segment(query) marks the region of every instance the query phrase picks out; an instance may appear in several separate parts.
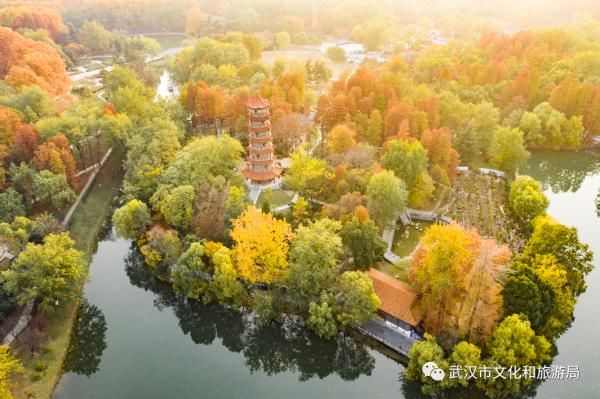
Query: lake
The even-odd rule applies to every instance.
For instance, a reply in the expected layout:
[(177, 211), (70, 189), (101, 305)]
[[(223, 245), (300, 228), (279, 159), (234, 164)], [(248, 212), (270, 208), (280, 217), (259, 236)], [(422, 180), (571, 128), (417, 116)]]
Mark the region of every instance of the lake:
[[(89, 281), (84, 290), (86, 301), (82, 307), (65, 373), (55, 393), (54, 399), (197, 398), (399, 398), (422, 398), (416, 386), (402, 382), (403, 365), (365, 344), (364, 340), (346, 336), (334, 341), (325, 341), (291, 322), (282, 327), (259, 329), (253, 325), (251, 314), (234, 312), (220, 306), (207, 306), (175, 297), (169, 287), (153, 279), (145, 269), (138, 254), (128, 241), (116, 238), (107, 227), (92, 262)], [(589, 243), (596, 254), (600, 253), (600, 221), (596, 215), (594, 202), (600, 183), (600, 161), (598, 156), (586, 153), (544, 153), (534, 154), (521, 173), (529, 174), (541, 181), (550, 200), (549, 213), (563, 223), (577, 227), (582, 241)], [(600, 326), (597, 309), (600, 302), (600, 273), (596, 256), (596, 268), (588, 278), (588, 289), (576, 304), (574, 325), (558, 340), (558, 353), (553, 363), (563, 365), (580, 365), (581, 380), (543, 382), (532, 398), (586, 399), (600, 397), (600, 341), (596, 339)]]

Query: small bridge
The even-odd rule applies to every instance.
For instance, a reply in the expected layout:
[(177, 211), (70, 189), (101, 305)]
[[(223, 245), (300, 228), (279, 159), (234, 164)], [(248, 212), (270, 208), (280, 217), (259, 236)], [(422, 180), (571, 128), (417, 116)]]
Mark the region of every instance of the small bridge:
[(596, 136), (592, 138), (592, 143), (595, 145), (600, 145), (600, 136)]

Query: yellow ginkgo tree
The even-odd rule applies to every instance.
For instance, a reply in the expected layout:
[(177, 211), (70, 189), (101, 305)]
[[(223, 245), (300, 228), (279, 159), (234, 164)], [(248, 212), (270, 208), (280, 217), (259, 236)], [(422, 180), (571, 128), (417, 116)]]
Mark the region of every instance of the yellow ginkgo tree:
[(272, 215), (263, 213), (254, 206), (250, 206), (234, 221), (231, 236), (235, 242), (234, 251), (235, 264), (241, 277), (252, 284), (259, 282), (269, 284), (277, 280), (288, 266), (287, 257), (291, 228), (287, 222), (275, 219)]

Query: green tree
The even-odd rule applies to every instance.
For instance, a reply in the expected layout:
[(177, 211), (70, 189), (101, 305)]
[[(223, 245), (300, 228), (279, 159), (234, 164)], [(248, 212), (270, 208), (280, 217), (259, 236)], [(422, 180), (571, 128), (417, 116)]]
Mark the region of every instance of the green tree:
[(585, 276), (590, 273), (593, 268), (592, 262), (593, 254), (588, 245), (580, 242), (576, 228), (569, 227), (565, 226), (548, 216), (540, 216), (533, 221), (533, 232), (526, 246), (523, 250), (522, 254), (525, 259), (532, 260), (537, 256), (544, 255), (552, 255), (557, 259), (558, 263), (564, 267), (567, 273), (568, 284), (572, 293), (575, 297), (585, 291), (586, 287), (585, 280)]
[(523, 221), (527, 223), (531, 222), (536, 217), (545, 214), (549, 203), (541, 188), (540, 183), (534, 179), (528, 176), (519, 176), (511, 185), (510, 189), (509, 200), (510, 205), (514, 213)]
[(327, 219), (322, 219), (312, 223), (298, 227), (291, 243), (289, 254), (289, 271), (285, 282), (291, 302), (299, 309), (306, 311), (310, 302), (318, 302), (322, 292), (331, 291), (340, 272), (340, 259), (342, 252), (342, 241), (338, 234), (341, 227), (340, 223)]
[(377, 147), (381, 145), (383, 138), (383, 118), (379, 110), (376, 109), (371, 112), (370, 116), (366, 130), (365, 141), (370, 144)]
[(80, 43), (87, 47), (93, 54), (100, 54), (108, 52), (110, 49), (113, 38), (113, 34), (105, 29), (103, 25), (96, 21), (86, 21), (80, 29), (78, 38)]
[(310, 221), (311, 216), (309, 210), (310, 205), (308, 201), (302, 197), (299, 197), (297, 201), (293, 204), (292, 209), (292, 223), (293, 227), (297, 227), (302, 224), (305, 224)]
[(280, 289), (274, 289), (267, 291), (255, 291), (254, 296), (254, 311), (256, 315), (256, 322), (260, 327), (264, 327), (270, 324), (274, 321), (278, 323), (283, 323), (284, 307), (283, 295)]
[(572, 294), (568, 284), (567, 273), (564, 267), (558, 263), (556, 258), (552, 255), (537, 256), (532, 266), (539, 277), (542, 281), (552, 288), (554, 299), (554, 307), (545, 324), (540, 328), (537, 331), (545, 336), (549, 339), (553, 339), (560, 335), (571, 323), (573, 319), (573, 312), (576, 301), (576, 299)]
[(335, 310), (330, 303), (332, 300), (330, 296), (323, 292), (321, 300), (319, 303), (313, 302), (309, 303), (307, 324), (318, 335), (323, 338), (329, 339), (335, 336), (337, 332), (337, 328)]
[(275, 47), (278, 49), (283, 49), (288, 47), (291, 45), (291, 41), (290, 34), (287, 32), (284, 31), (276, 33), (274, 41), (275, 41)]
[(117, 234), (125, 239), (134, 240), (138, 238), (140, 234), (144, 231), (151, 222), (151, 216), (145, 203), (136, 199), (134, 199), (116, 210), (113, 215), (112, 220)]
[(414, 184), (417, 178), (422, 172), (427, 170), (428, 159), (427, 152), (421, 143), (415, 140), (412, 141), (402, 140), (392, 140), (387, 145), (381, 160), (382, 166), (386, 169), (393, 171), (395, 175), (405, 182), (409, 191), (412, 190)]
[(346, 61), (346, 55), (344, 50), (340, 47), (336, 46), (331, 46), (333, 47), (329, 47), (326, 51), (326, 55), (334, 62), (337, 63), (341, 63)]
[(84, 277), (83, 253), (74, 248), (74, 242), (67, 233), (46, 235), (43, 244), (37, 244), (29, 243), (9, 268), (1, 273), (1, 280), (7, 291), (14, 295), (18, 303), (24, 304), (33, 299), (40, 298), (40, 308), (47, 311), (53, 309), (61, 304), (75, 299), (79, 294), (79, 287)]
[(18, 165), (12, 163), (9, 169), (10, 180), (12, 181), (12, 187), (23, 196), (26, 208), (30, 207), (32, 202), (35, 200), (33, 188), (33, 183), (36, 175), (36, 171), (32, 165), (22, 162)]
[(33, 178), (33, 193), (38, 201), (50, 201), (55, 208), (59, 210), (76, 199), (76, 195), (70, 187), (65, 176), (61, 174), (55, 174), (47, 170), (43, 170)]
[(380, 229), (394, 225), (397, 219), (404, 210), (406, 206), (408, 195), (403, 181), (394, 175), (393, 171), (384, 171), (373, 176), (370, 180), (367, 187), (367, 207), (372, 218)]
[(501, 293), (503, 297), (504, 308), (507, 315), (514, 314), (521, 314), (525, 315), (535, 330), (545, 324), (550, 314), (553, 312), (555, 303), (553, 291), (551, 287), (540, 279), (531, 267), (518, 263), (513, 265), (512, 273), (505, 279)]
[(335, 308), (336, 318), (339, 324), (343, 327), (355, 327), (363, 324), (372, 319), (381, 303), (374, 291), (372, 281), (365, 273), (358, 271), (349, 271), (344, 273), (339, 277), (335, 302)]
[[(490, 357), (483, 363), (492, 367), (496, 365), (503, 367), (510, 367), (539, 366), (551, 359), (551, 344), (542, 336), (537, 336), (531, 328), (529, 321), (523, 319), (518, 315), (509, 315), (497, 326), (487, 347)], [(479, 381), (487, 395), (493, 398), (502, 398), (518, 392), (525, 386), (531, 383), (532, 379), (504, 379), (500, 381), (493, 379), (487, 379)]]
[(172, 190), (157, 204), (157, 208), (165, 218), (168, 224), (181, 229), (185, 231), (189, 228), (191, 220), (193, 203), (195, 198), (195, 191), (193, 186), (189, 185), (186, 185), (177, 187)]
[(239, 280), (239, 275), (232, 263), (231, 256), (231, 251), (227, 248), (222, 248), (214, 254), (212, 259), (214, 264), (215, 269), (214, 278), (209, 284), (209, 297), (216, 300), (220, 303), (229, 304), (238, 307), (242, 305), (247, 296), (247, 292), (242, 284)]
[(123, 44), (122, 53), (127, 62), (143, 62), (145, 56), (157, 54), (161, 48), (160, 43), (156, 39), (140, 35), (130, 36), (125, 39)]
[(35, 123), (42, 118), (52, 116), (56, 114), (56, 110), (54, 102), (44, 90), (37, 86), (26, 86), (21, 88), (18, 92), (7, 95), (0, 95), (0, 105), (6, 105), (20, 111), (24, 118), (24, 122), (29, 123)]
[[(144, 201), (148, 201), (161, 181), (160, 177), (167, 167), (172, 168), (176, 157), (180, 153), (179, 132), (176, 125), (169, 120), (161, 120), (157, 119), (151, 120), (136, 131), (136, 134), (127, 140), (127, 147), (126, 174), (124, 184), (124, 190), (126, 194)], [(175, 186), (183, 185), (187, 183), (167, 182)]]
[(432, 198), (433, 194), (435, 191), (435, 185), (434, 181), (431, 177), (427, 171), (422, 171), (416, 178), (411, 191), (409, 195), (409, 206), (416, 208), (421, 208), (427, 205)]
[(381, 259), (387, 247), (386, 242), (379, 237), (378, 228), (372, 220), (361, 221), (354, 215), (350, 220), (346, 221), (341, 232), (341, 235), (344, 245), (349, 248), (353, 258), (355, 266), (360, 269), (366, 269), (376, 262)]
[(193, 140), (177, 153), (173, 161), (166, 170), (162, 179), (165, 184), (169, 184), (174, 186), (189, 185), (196, 187), (203, 183), (212, 181), (216, 176), (222, 176), (226, 179), (231, 178), (236, 172), (240, 162), (244, 151), (241, 143), (237, 140), (224, 134), (222, 137), (208, 136)]
[(538, 115), (532, 112), (523, 113), (519, 122), (519, 127), (524, 133), (525, 140), (528, 145), (532, 147), (543, 147), (544, 143), (544, 137), (542, 133), (542, 122)]
[(328, 182), (332, 175), (325, 161), (307, 156), (300, 153), (292, 155), (292, 164), (286, 173), (285, 178), (285, 183), (305, 198), (312, 199), (321, 197), (328, 189)]
[(423, 340), (415, 341), (409, 352), (408, 356), (409, 360), (405, 375), (408, 380), (419, 381), (421, 384), (421, 391), (425, 394), (431, 396), (439, 392), (445, 382), (439, 383), (424, 375), (422, 368), (425, 363), (434, 362), (448, 375), (449, 367), (448, 361), (445, 358), (443, 349), (436, 341), (435, 337), (426, 333)]
[[(462, 341), (455, 345), (448, 359), (448, 363), (451, 365), (461, 366), (463, 370), (467, 370), (471, 367), (478, 367), (482, 365), (481, 356), (481, 349), (477, 346), (471, 343), (464, 341)], [(453, 385), (465, 387), (469, 385), (469, 379), (465, 378), (456, 378), (448, 381), (448, 385)]]
[(27, 213), (23, 201), (23, 197), (21, 194), (11, 187), (10, 187), (0, 194), (0, 221), (7, 222), (12, 222), (16, 216), (23, 216)]
[(491, 147), (491, 160), (493, 165), (499, 169), (506, 172), (510, 176), (514, 176), (519, 167), (523, 165), (527, 160), (529, 156), (529, 152), (525, 149), (523, 136), (523, 132), (518, 129), (514, 128), (499, 127), (496, 131)]
[(202, 259), (204, 255), (204, 249), (201, 243), (197, 242), (193, 242), (185, 252), (180, 257), (176, 264), (171, 268), (170, 275), (170, 279), (173, 285), (173, 288), (176, 293), (194, 299), (198, 299), (203, 296), (208, 287), (210, 278), (209, 269)]

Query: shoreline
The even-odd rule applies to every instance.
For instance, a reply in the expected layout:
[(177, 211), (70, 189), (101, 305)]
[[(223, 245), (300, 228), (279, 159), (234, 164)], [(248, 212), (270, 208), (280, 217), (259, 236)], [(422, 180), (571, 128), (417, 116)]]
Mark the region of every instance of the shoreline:
[[(122, 183), (123, 171), (121, 166), (122, 154), (117, 154), (108, 160), (104, 168), (96, 178), (89, 193), (82, 201), (79, 208), (74, 213), (72, 221), (67, 230), (76, 242), (76, 247), (83, 252), (86, 264), (85, 271), (86, 277), (79, 288), (80, 295), (76, 301), (65, 305), (53, 314), (47, 316), (47, 325), (44, 332), (44, 340), (39, 344), (40, 350), (33, 357), (27, 347), (18, 338), (15, 342), (14, 349), (18, 358), (22, 361), (24, 368), (23, 372), (12, 377), (12, 393), (16, 399), (51, 399), (63, 373), (63, 368), (71, 341), (73, 330), (83, 294), (83, 289), (88, 280), (90, 266), (102, 228), (113, 207), (113, 202)], [(22, 334), (35, 327), (30, 325)], [(86, 234), (77, 234), (80, 230), (84, 230)], [(91, 224), (89, 216), (95, 216)]]

